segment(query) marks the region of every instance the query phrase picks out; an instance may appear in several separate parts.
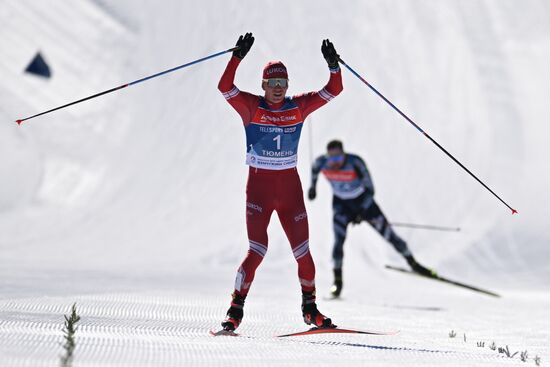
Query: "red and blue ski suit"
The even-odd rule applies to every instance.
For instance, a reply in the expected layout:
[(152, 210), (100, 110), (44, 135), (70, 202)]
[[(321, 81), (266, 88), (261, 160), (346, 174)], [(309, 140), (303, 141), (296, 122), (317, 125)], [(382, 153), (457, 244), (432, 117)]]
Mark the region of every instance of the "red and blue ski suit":
[(241, 60), (232, 56), (219, 83), (218, 87), (228, 102), (241, 116), (245, 129), (247, 141), (246, 164), (250, 166), (246, 192), (246, 219), (249, 244), (249, 249), (246, 257), (238, 269), (235, 284), (235, 293), (243, 296), (247, 295), (257, 268), (268, 250), (268, 240), (267, 229), (273, 210), (277, 213), (298, 264), (298, 276), (303, 292), (315, 291), (315, 266), (309, 250), (309, 241), (308, 222), (300, 179), (296, 168), (298, 144), (303, 123), (308, 115), (338, 95), (343, 89), (340, 68), (330, 69), (330, 80), (321, 91), (307, 93), (287, 98), (281, 103), (271, 104), (261, 96), (255, 95), (240, 90), (233, 84), (236, 70)]

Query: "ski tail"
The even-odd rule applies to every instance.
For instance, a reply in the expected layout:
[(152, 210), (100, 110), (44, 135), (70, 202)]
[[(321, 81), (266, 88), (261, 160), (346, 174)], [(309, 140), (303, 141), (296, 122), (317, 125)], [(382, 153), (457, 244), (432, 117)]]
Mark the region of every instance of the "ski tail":
[(210, 329), (209, 334), (212, 336), (239, 336), (239, 334), (229, 330), (222, 329), (216, 332), (211, 330)]
[(300, 336), (317, 334), (334, 333), (360, 334), (369, 335), (395, 335), (399, 333), (399, 331), (367, 331), (347, 329), (337, 328), (312, 328), (312, 329), (305, 331), (287, 334), (280, 335), (276, 336), (280, 338), (285, 337)]
[(385, 265), (386, 268), (392, 270), (415, 275), (443, 282), (449, 284), (453, 285), (487, 295), (498, 298), (502, 297), (500, 295), (494, 292), (463, 283), (459, 282), (437, 275), (429, 276), (421, 274), (399, 267), (389, 265)]

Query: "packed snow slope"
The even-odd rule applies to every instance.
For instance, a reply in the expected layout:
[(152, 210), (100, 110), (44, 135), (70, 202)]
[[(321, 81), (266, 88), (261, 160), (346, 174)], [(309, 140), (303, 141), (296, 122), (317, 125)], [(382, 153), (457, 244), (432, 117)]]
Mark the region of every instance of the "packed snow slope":
[[(234, 345), (203, 338), (208, 328), (215, 328), (227, 307), (235, 272), (248, 247), (245, 226), (245, 138), (241, 121), (216, 88), (229, 57), (229, 53), (144, 83), (27, 121), (20, 126), (13, 121), (232, 47), (240, 34), (254, 32), (255, 44), (237, 71), (236, 84), (242, 90), (260, 94), (261, 70), (269, 60), (283, 60), (290, 73), (289, 95), (321, 89), (330, 76), (320, 50), (322, 40), (329, 37), (343, 59), (520, 213), (515, 215), (348, 71), (343, 69), (344, 93), (308, 118), (302, 134), (298, 167), (305, 191), (309, 185), (311, 161), (333, 137), (343, 140), (346, 150), (363, 156), (376, 184), (376, 199), (390, 221), (460, 227), (460, 233), (396, 228), (419, 260), (442, 274), (502, 293), (503, 303), (384, 270), (384, 263), (404, 264), (400, 257), (367, 225), (350, 228), (346, 244), (344, 301), (323, 306), (346, 326), (402, 329), (403, 339), (355, 342), (343, 338), (329, 350), (317, 344), (318, 366), (347, 356), (349, 364), (366, 358), (393, 365), (453, 364), (474, 366), (475, 354), (437, 341), (457, 324), (491, 338), (500, 333), (499, 325), (507, 324), (509, 334), (500, 334), (500, 342), (543, 348), (548, 341), (547, 297), (550, 276), (549, 191), (550, 130), (547, 107), (550, 90), (550, 5), (546, 0), (406, 1), (168, 1), (90, 0), (60, 1), (4, 0), (0, 8), (0, 258), (2, 345), (0, 359), (9, 365), (46, 363), (58, 357), (60, 317), (75, 300), (80, 303), (88, 346), (79, 356), (90, 364), (136, 365), (207, 364), (239, 357), (226, 351)], [(277, 218), (273, 215), (268, 252), (251, 291), (243, 332), (268, 336), (300, 327), (299, 296), (295, 262)], [(321, 178), (316, 202), (308, 202), (311, 250), (316, 262), (319, 293), (325, 293), (331, 282), (331, 195), (329, 185)], [(249, 365), (256, 365), (271, 350), (274, 362), (302, 364), (310, 356), (300, 344), (275, 344), (262, 339), (236, 343)], [(53, 71), (49, 80), (22, 72), (39, 50)], [(269, 324), (264, 312), (274, 312), (275, 326)], [(478, 365), (496, 365), (492, 357), (483, 358)], [(443, 310), (436, 319), (422, 312)], [(157, 350), (171, 350), (175, 354), (159, 355)]]
[[(520, 213), (512, 217), (509, 210), (350, 73), (344, 69), (344, 93), (307, 120), (300, 147), (299, 169), (305, 190), (309, 185), (310, 158), (323, 153), (327, 140), (341, 138), (347, 150), (365, 157), (377, 187), (376, 199), (392, 221), (461, 227), (460, 233), (413, 230), (399, 230), (420, 260), (453, 274), (484, 278), (527, 286), (543, 285), (550, 277), (548, 240), (549, 174), (547, 168), (550, 140), (545, 103), (549, 92), (550, 12), (548, 2), (532, 0), (519, 4), (513, 1), (351, 2), (336, 5), (331, 1), (259, 3), (255, 1), (162, 2), (78, 1), (68, 6), (63, 2), (6, 1), (2, 7), (1, 56), (0, 213), (0, 240), (3, 265), (31, 271), (41, 268), (110, 269), (199, 269), (205, 272), (225, 264), (235, 269), (247, 248), (244, 220), (244, 190), (246, 179), (244, 132), (239, 118), (215, 88), (230, 55), (228, 54), (118, 92), (31, 120), (19, 127), (12, 121), (231, 47), (240, 33), (253, 31), (257, 41), (237, 72), (236, 84), (243, 90), (260, 93), (261, 69), (268, 60), (283, 59), (290, 73), (289, 95), (322, 88), (329, 75), (319, 47), (323, 38), (331, 39), (344, 60), (404, 111), (427, 132), (468, 167)], [(318, 200), (309, 204), (312, 251), (321, 269), (330, 268), (331, 226), (329, 185), (321, 181)], [(380, 269), (383, 263), (399, 259), (374, 231), (366, 227), (351, 230), (347, 246), (348, 259), (361, 257), (361, 268)], [(293, 263), (276, 217), (272, 219), (269, 263), (285, 268)], [(54, 72), (50, 81), (21, 72), (39, 49)]]

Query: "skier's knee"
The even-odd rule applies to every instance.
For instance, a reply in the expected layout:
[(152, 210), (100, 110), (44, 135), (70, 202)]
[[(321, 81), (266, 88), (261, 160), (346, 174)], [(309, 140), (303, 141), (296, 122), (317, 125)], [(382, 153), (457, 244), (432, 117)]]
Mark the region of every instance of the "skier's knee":
[(309, 240), (305, 240), (305, 241), (294, 247), (293, 248), (293, 254), (295, 258), (298, 262), (305, 257), (309, 257), (311, 258), (309, 250)]

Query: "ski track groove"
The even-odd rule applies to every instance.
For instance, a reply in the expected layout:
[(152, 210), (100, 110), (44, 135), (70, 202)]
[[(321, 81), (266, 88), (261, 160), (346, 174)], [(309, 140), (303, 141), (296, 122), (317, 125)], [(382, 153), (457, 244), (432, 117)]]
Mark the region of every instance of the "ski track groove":
[[(210, 117), (237, 118), (222, 101), (206, 105), (209, 96), (221, 97), (214, 87), (226, 61), (220, 59), (206, 67), (125, 94), (124, 102), (99, 99), (22, 127), (6, 136), (18, 136), (18, 145), (2, 139), (7, 151), (33, 152), (35, 163), (26, 170), (43, 170), (40, 179), (22, 195), (8, 195), (8, 211), (0, 202), (3, 272), (8, 286), (0, 303), (0, 366), (57, 366), (63, 351), (63, 319), (74, 302), (81, 319), (77, 325), (75, 359), (76, 366), (302, 366), (366, 365), (389, 366), (533, 366), (533, 355), (540, 355), (544, 366), (550, 357), (550, 301), (544, 292), (539, 297), (506, 295), (497, 301), (436, 284), (368, 272), (348, 284), (344, 302), (322, 302), (322, 308), (342, 327), (381, 330), (400, 328), (398, 336), (318, 335), (278, 339), (273, 335), (308, 329), (301, 320), (299, 297), (290, 296), (283, 271), (271, 279), (258, 277), (237, 337), (211, 337), (208, 330), (217, 330), (229, 303), (225, 279), (210, 276), (240, 262), (244, 225), (230, 215), (217, 222), (211, 210), (234, 212), (234, 181), (223, 178), (235, 171), (236, 163), (213, 171), (205, 162), (214, 147), (221, 158), (241, 148), (226, 148), (225, 140), (235, 140), (234, 130)], [(0, 94), (4, 100), (0, 113), (7, 122), (23, 111), (37, 111), (66, 102), (67, 97), (121, 83), (208, 49), (217, 49), (223, 40), (210, 36), (219, 30), (233, 42), (239, 24), (264, 16), (265, 5), (251, 6), (248, 12), (236, 15), (232, 28), (210, 8), (237, 9), (218, 0), (194, 6), (177, 2), (137, 6), (132, 2), (83, 1), (71, 5), (8, 1), (0, 10), (4, 22)], [(489, 182), (508, 181), (510, 172), (520, 179), (533, 179), (524, 173), (536, 170), (525, 150), (524, 135), (548, 130), (526, 130), (522, 115), (522, 93), (532, 82), (514, 85), (513, 56), (494, 19), (497, 7), (513, 20), (524, 14), (496, 1), (474, 3), (442, 2), (436, 7), (419, 4), (404, 6), (396, 1), (369, 5), (359, 12), (355, 5), (341, 5), (338, 21), (346, 20), (357, 32), (354, 38), (344, 37), (345, 28), (333, 32), (343, 52), (351, 57), (359, 42), (367, 41), (352, 61), (379, 85), (393, 94), (408, 109), (426, 98), (406, 87), (415, 86), (415, 79), (396, 81), (390, 66), (426, 77), (424, 83), (437, 82), (437, 73), (447, 67), (437, 62), (433, 71), (421, 66), (432, 53), (422, 52), (444, 40), (418, 35), (420, 23), (432, 34), (443, 19), (438, 10), (457, 17), (460, 28), (456, 33), (457, 61), (470, 63), (476, 72), (463, 75), (470, 88), (444, 91), (452, 100), (450, 108), (461, 108), (468, 91), (479, 100), (460, 116), (471, 117), (448, 130), (469, 147), (457, 145), (456, 152), (467, 160), (482, 157), (474, 167)], [(502, 220), (484, 202), (461, 196), (447, 215), (458, 220), (473, 203), (487, 218), (470, 219), (469, 237), (443, 249), (426, 245), (425, 250), (477, 263), (478, 275), (491, 274), (491, 269), (505, 267), (506, 272), (530, 272), (533, 266), (521, 255), (525, 247), (538, 254), (545, 242), (546, 231), (535, 234), (542, 244), (527, 244)], [(327, 138), (332, 129), (322, 129), (333, 120), (357, 120), (355, 109), (335, 109), (352, 102), (365, 107), (378, 105), (371, 96), (345, 73), (346, 93), (320, 114), (315, 138)], [(375, 134), (358, 124), (339, 127), (350, 146), (371, 142), (372, 164), (376, 166), (376, 152), (387, 150), (372, 138), (391, 125), (391, 136), (402, 128), (383, 122), (393, 118), (384, 105), (382, 115), (372, 108), (365, 112), (369, 120), (378, 121)], [(55, 72), (48, 88), (40, 81), (21, 77), (21, 68), (40, 43)], [(109, 174), (85, 195), (77, 196), (70, 178), (86, 184), (85, 177), (46, 179), (49, 173), (63, 173), (65, 169), (94, 173), (95, 166)], [(321, 1), (313, 7), (293, 5), (291, 18), (307, 29), (316, 29), (334, 4)], [(265, 28), (256, 23), (262, 41), (240, 74), (243, 87), (252, 80), (250, 66), (274, 51), (281, 52)], [(164, 280), (133, 277), (141, 264), (157, 271), (159, 263), (177, 269), (177, 291), (161, 292), (149, 289), (171, 289)], [(182, 21), (182, 15), (195, 18), (200, 10), (214, 26), (204, 39), (191, 31), (185, 47), (174, 50), (183, 29), (199, 29), (198, 23)], [(530, 361), (525, 364), (474, 344), (479, 340), (516, 351), (529, 350)], [(273, 246), (261, 275), (286, 267), (286, 261), (275, 259), (289, 252)], [(385, 251), (369, 248), (364, 261), (346, 271), (375, 267)], [(405, 40), (419, 50), (413, 63), (402, 62), (396, 47)], [(64, 264), (70, 257), (73, 269), (82, 267), (123, 276), (107, 278), (72, 271)], [(390, 182), (388, 208), (399, 203), (407, 192)], [(7, 171), (14, 186), (30, 180), (30, 173), (18, 174), (11, 162)], [(525, 46), (536, 46), (530, 36), (547, 40), (549, 33), (526, 27)], [(424, 213), (438, 219), (439, 200), (424, 201)], [(506, 198), (516, 186), (500, 183), (494, 188)], [(301, 50), (307, 39), (290, 39), (288, 47)], [(494, 242), (465, 255), (463, 249), (481, 242)], [(429, 195), (442, 198), (443, 190), (428, 183)], [(282, 27), (283, 39), (305, 28)], [(387, 62), (386, 75), (374, 71), (390, 57), (399, 63)], [(83, 281), (104, 293), (87, 295)], [(311, 233), (331, 234), (312, 222)], [(222, 185), (233, 196), (216, 197)], [(397, 139), (405, 151), (417, 145)], [(14, 298), (54, 293), (60, 297)], [(197, 113), (181, 106), (183, 101), (195, 105)], [(315, 66), (293, 67), (297, 75)], [(433, 85), (454, 88), (452, 80)], [(459, 333), (453, 340), (446, 335), (451, 328)], [(494, 278), (506, 289), (506, 276)], [(401, 214), (418, 214), (413, 206)], [(514, 34), (509, 22), (499, 22)], [(468, 343), (462, 341), (462, 332), (468, 333)], [(426, 107), (425, 113), (437, 112), (436, 108)], [(534, 2), (528, 1), (521, 6), (532, 8)], [(192, 249), (180, 245), (203, 244)], [(456, 269), (468, 272), (466, 263)], [(451, 183), (450, 192), (461, 188)], [(539, 19), (547, 24), (547, 13)], [(547, 178), (540, 171), (536, 179)], [(470, 51), (461, 50), (462, 41)], [(351, 90), (361, 90), (354, 98)]]
[[(62, 342), (63, 314), (69, 314), (71, 304), (76, 302), (81, 319), (77, 325), (75, 358), (79, 365), (131, 366), (152, 365), (173, 366), (190, 363), (195, 366), (232, 364), (253, 366), (263, 362), (266, 355), (274, 355), (281, 364), (292, 366), (302, 365), (305, 357), (320, 366), (337, 364), (343, 356), (350, 363), (374, 362), (383, 358), (397, 361), (412, 358), (420, 365), (427, 362), (450, 363), (459, 361), (473, 365), (490, 365), (497, 361), (506, 362), (498, 353), (485, 350), (476, 350), (454, 340), (441, 340), (436, 344), (422, 340), (418, 340), (407, 333), (399, 336), (375, 336), (317, 335), (280, 339), (274, 337), (281, 330), (300, 330), (306, 327), (294, 323), (294, 317), (288, 321), (282, 321), (289, 315), (281, 315), (273, 319), (281, 326), (274, 327), (271, 321), (258, 318), (257, 304), (250, 308), (250, 316), (240, 330), (242, 337), (213, 337), (208, 335), (208, 330), (217, 328), (217, 322), (224, 307), (219, 300), (198, 295), (192, 297), (170, 294), (164, 296), (144, 294), (107, 294), (73, 297), (69, 300), (62, 297), (27, 298), (0, 302), (0, 360), (3, 365), (16, 366), (37, 365), (51, 365), (62, 356)], [(246, 363), (240, 356), (246, 352)], [(25, 359), (14, 357), (24, 355)]]

